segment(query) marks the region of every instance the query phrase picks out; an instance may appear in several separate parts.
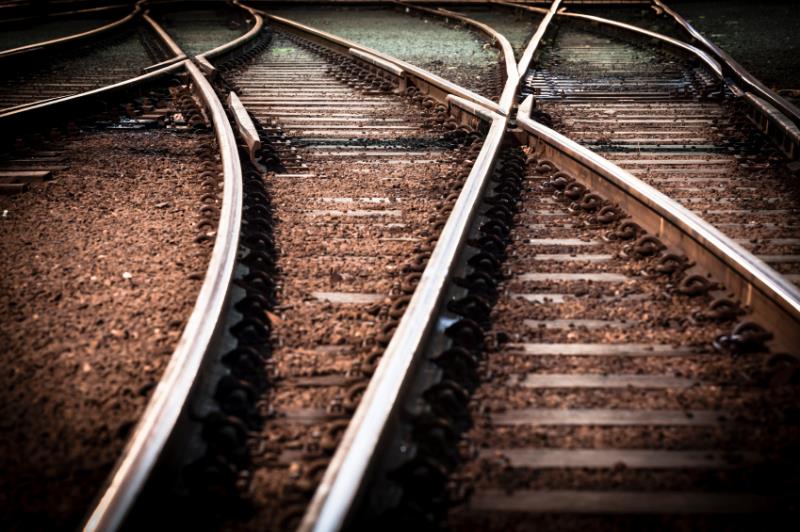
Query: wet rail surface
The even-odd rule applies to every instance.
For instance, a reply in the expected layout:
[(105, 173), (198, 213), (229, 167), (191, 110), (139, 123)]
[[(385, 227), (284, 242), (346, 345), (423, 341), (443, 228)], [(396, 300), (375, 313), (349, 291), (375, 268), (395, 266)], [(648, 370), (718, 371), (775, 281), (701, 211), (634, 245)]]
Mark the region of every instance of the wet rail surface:
[(212, 138), (188, 90), (155, 88), (143, 98), (121, 104), (108, 103), (109, 112), (15, 134), (4, 130), (0, 157), (1, 265), (2, 317), (0, 324), (3, 363), (0, 453), (3, 528), (8, 530), (71, 529), (78, 526), (114, 465), (168, 363), (195, 302), (210, 254), (210, 237), (216, 222), (201, 206), (216, 202), (203, 178), (213, 177), (211, 192), (216, 192), (218, 168)]
[(800, 281), (800, 228), (798, 224), (796, 169), (775, 147), (754, 128), (731, 96), (721, 88), (713, 75), (698, 64), (610, 36), (579, 28), (564, 22), (558, 27), (553, 46), (543, 52), (541, 68), (528, 73), (524, 89), (536, 93), (541, 103), (540, 110), (550, 115), (556, 129), (589, 147), (696, 212), (796, 284)]
[(7, 66), (0, 81), (0, 110), (48, 99), (87, 91), (141, 75), (144, 68), (167, 59), (169, 55), (162, 49), (157, 37), (143, 23), (132, 27), (126, 27), (115, 31), (115, 35), (81, 45), (68, 47), (62, 51), (47, 53), (45, 57), (38, 57), (31, 60), (21, 59), (15, 62), (12, 69)]
[(456, 25), (448, 25), (441, 19), (435, 16), (421, 15), (415, 12), (404, 13), (401, 8), (376, 8), (360, 6), (356, 8), (278, 8), (269, 10), (269, 12), (340, 36), (418, 66), (490, 99), (497, 99), (502, 89), (502, 63), (497, 52), (489, 46), (484, 36)]
[(295, 37), (275, 32), (268, 48), (250, 63), (222, 71), (262, 129), (262, 140), (266, 145), (262, 158), (270, 169), (261, 177), (274, 217), (271, 238), (275, 260), (274, 301), (269, 312), (269, 353), (262, 370), (266, 388), (248, 439), (251, 461), (244, 497), (253, 506), (252, 514), (237, 517), (228, 525), (234, 528), (284, 530), (297, 524), (402, 313), (462, 180), (468, 174), (470, 155), (480, 148), (479, 136), (445, 118), (437, 108), (422, 105), (414, 90), (402, 95), (393, 94), (391, 84), (370, 81), (351, 60)]

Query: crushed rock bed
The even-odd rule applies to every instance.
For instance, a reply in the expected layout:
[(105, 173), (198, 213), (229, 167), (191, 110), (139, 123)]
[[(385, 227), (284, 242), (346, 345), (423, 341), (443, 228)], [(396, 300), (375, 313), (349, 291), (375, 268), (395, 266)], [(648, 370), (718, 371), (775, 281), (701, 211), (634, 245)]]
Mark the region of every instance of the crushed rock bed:
[(75, 528), (113, 465), (168, 362), (192, 308), (204, 274), (211, 245), (195, 243), (200, 192), (200, 162), (194, 150), (202, 135), (191, 136), (160, 132), (90, 132), (74, 137), (62, 147), (69, 168), (55, 172), (53, 181), (34, 185), (26, 194), (0, 197), (0, 309), (1, 372), (0, 381), (0, 451), (2, 528), (22, 530)]

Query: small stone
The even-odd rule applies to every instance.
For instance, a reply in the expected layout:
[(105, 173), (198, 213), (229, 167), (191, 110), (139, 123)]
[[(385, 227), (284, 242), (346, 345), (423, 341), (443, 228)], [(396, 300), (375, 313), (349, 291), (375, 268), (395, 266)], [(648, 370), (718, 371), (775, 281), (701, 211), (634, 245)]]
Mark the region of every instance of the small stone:
[(125, 279), (128, 280), (132, 279), (133, 275), (129, 272), (123, 272), (122, 276), (124, 280)]

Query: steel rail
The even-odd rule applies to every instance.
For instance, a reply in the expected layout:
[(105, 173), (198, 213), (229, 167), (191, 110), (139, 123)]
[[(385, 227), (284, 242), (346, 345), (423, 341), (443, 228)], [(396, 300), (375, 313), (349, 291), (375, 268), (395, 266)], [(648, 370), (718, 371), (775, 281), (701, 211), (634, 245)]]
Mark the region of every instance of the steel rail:
[(120, 19), (105, 25), (86, 31), (58, 38), (0, 51), (0, 60), (6, 59), (35, 51), (39, 51), (56, 46), (62, 45), (87, 38), (106, 32), (119, 27), (133, 20), (138, 14), (142, 12), (142, 0), (136, 3), (132, 12)]
[(419, 6), (399, 0), (395, 0), (391, 3), (410, 9), (447, 19), (453, 18), (478, 29), (489, 36), (495, 43), (499, 43), (506, 71), (506, 79), (503, 90), (498, 102), (502, 114), (507, 115), (511, 112), (511, 108), (516, 102), (516, 89), (519, 82), (513, 49), (510, 43), (506, 37), (488, 25), (475, 20), (459, 13), (442, 8), (435, 9)]
[(669, 15), (698, 42), (716, 56), (722, 64), (736, 76), (737, 80), (763, 100), (765, 100), (793, 121), (796, 125), (800, 125), (800, 109), (767, 87), (722, 49), (703, 35), (679, 14), (660, 0), (652, 0), (653, 4)]
[(537, 13), (546, 15), (550, 10), (550, 8), (545, 8), (529, 5), (525, 3), (521, 3), (513, 2), (502, 0), (488, 0), (488, 4), (489, 3), (508, 6), (517, 8)]
[(149, 14), (149, 10), (143, 14), (143, 18), (173, 54), (173, 59), (179, 57), (187, 57), (185, 53), (169, 35)]
[(235, 0), (232, 4), (244, 10), (253, 16), (255, 20), (253, 26), (249, 31), (237, 38), (213, 49), (205, 52), (196, 56), (198, 59), (207, 61), (212, 58), (217, 57), (236, 48), (255, 37), (262, 30), (264, 22), (263, 17), (253, 9)]
[[(149, 25), (168, 47), (175, 56), (159, 63), (146, 67), (144, 74), (115, 83), (80, 93), (62, 96), (58, 96), (34, 102), (27, 103), (0, 110), (0, 122), (18, 119), (25, 113), (30, 113), (50, 111), (69, 105), (73, 105), (102, 95), (120, 90), (124, 90), (180, 70), (183, 66), (179, 62), (187, 57), (183, 52), (157, 23), (145, 12), (142, 16), (143, 20)], [(144, 2), (137, 2), (137, 8)]]
[[(551, 21), (555, 15), (561, 3), (561, 0), (554, 0), (551, 6), (546, 12), (545, 16), (531, 39), (527, 45), (523, 53), (517, 66), (518, 75), (521, 79), (527, 72), (530, 67), (534, 55)], [(496, 3), (502, 5), (512, 5), (515, 7), (522, 7), (508, 2), (498, 1), (491, 3)]]
[[(569, 12), (565, 8), (557, 9), (559, 8), (551, 5), (551, 9), (547, 11), (547, 16), (552, 18), (551, 12), (555, 12), (557, 15), (571, 18), (580, 19), (616, 27), (622, 29), (640, 34), (644, 36), (658, 40), (679, 48), (694, 55), (708, 66), (721, 80), (723, 76), (721, 64), (709, 54), (696, 47), (677, 39), (628, 24), (595, 16)], [(519, 4), (501, 0), (494, 0), (492, 3), (526, 10), (538, 13), (542, 12), (540, 8), (534, 8), (530, 6)], [(539, 37), (539, 41), (543, 37), (544, 32)], [(524, 65), (520, 60), (520, 67)], [(520, 72), (521, 77), (525, 72)]]
[(272, 22), (290, 30), (305, 35), (309, 35), (324, 42), (328, 46), (344, 53), (349, 53), (350, 49), (357, 50), (391, 63), (402, 69), (408, 77), (415, 81), (419, 89), (425, 87), (434, 96), (443, 101), (451, 93), (500, 114), (504, 114), (497, 103), (414, 65), (360, 44), (312, 27), (304, 25), (295, 21), (271, 14), (261, 10), (253, 9)]
[(81, 93), (57, 97), (0, 110), (0, 122), (26, 117), (36, 112), (48, 112), (67, 105), (80, 103), (99, 96), (130, 88), (180, 70), (183, 63), (173, 63), (148, 73), (116, 83)]
[(470, 224), (477, 212), (477, 206), (487, 184), (506, 129), (507, 117), (485, 110), (493, 117), (490, 130), (439, 238), (406, 310), (345, 432), (298, 529), (302, 532), (335, 532), (344, 526), (357, 499), (370, 466), (377, 453), (377, 446), (386, 433), (391, 418), (398, 413), (399, 398), (413, 375), (413, 367), (418, 363), (419, 355), (430, 330), (437, 326), (436, 311), (443, 299), (453, 264), (465, 243)]
[(586, 186), (617, 203), (643, 227), (666, 242), (680, 248), (693, 260), (725, 285), (726, 290), (752, 309), (753, 313), (764, 326), (774, 331), (776, 351), (796, 349), (800, 342), (800, 291), (782, 276), (713, 226), (670, 198), (589, 149), (530, 118), (533, 97), (529, 96), (520, 107), (516, 119), (517, 125), (528, 137), (529, 142), (540, 148), (544, 157), (550, 159), (563, 170), (569, 172)]
[(228, 299), (237, 254), (242, 211), (242, 172), (235, 138), (223, 106), (210, 84), (196, 65), (187, 59), (178, 65), (185, 67), (212, 121), (220, 150), (223, 169), (223, 193), (216, 238), (204, 280), (194, 307), (168, 365), (133, 432), (107, 483), (84, 526), (87, 531), (114, 530), (119, 528), (155, 466), (181, 416), (185, 413), (189, 397), (211, 346), (220, 332), (220, 326)]
[(569, 12), (562, 8), (557, 14), (564, 17), (582, 20), (610, 26), (622, 29), (645, 36), (681, 49), (686, 52), (688, 52), (703, 62), (718, 78), (723, 79), (723, 72), (721, 64), (709, 54), (699, 48), (674, 38), (622, 22), (595, 16)]
[(784, 115), (781, 107), (775, 103), (774, 99), (767, 97), (756, 87), (756, 95), (746, 91), (733, 82), (745, 83), (746, 88), (753, 88), (746, 79), (731, 80), (725, 77), (725, 71), (722, 63), (700, 48), (670, 37), (625, 23), (594, 16), (567, 12), (563, 7), (558, 13), (559, 15), (610, 26), (633, 32), (678, 48), (690, 54), (704, 62), (709, 69), (738, 96), (747, 101), (755, 115), (750, 117), (752, 121), (758, 125), (761, 130), (771, 138), (790, 159), (796, 159), (800, 153), (800, 142), (798, 142), (797, 125), (791, 118)]
[(117, 4), (98, 7), (67, 11), (46, 13), (42, 15), (28, 16), (24, 16), (13, 18), (3, 19), (2, 24), (35, 20), (39, 20), (43, 18), (51, 18), (68, 17), (74, 15), (86, 14), (104, 11), (110, 11), (125, 8), (129, 8), (131, 4)]
[[(378, 458), (378, 446), (390, 429), (390, 420), (397, 415), (401, 395), (414, 377), (413, 369), (418, 363), (427, 338), (436, 325), (437, 310), (442, 304), (453, 267), (465, 243), (470, 226), (476, 214), (508, 125), (508, 117), (457, 94), (449, 94), (446, 98), (447, 103), (491, 124), (487, 137), (454, 206), (405, 312), (342, 438), (304, 515), (298, 530), (302, 532), (333, 532), (344, 528), (354, 509), (374, 460)], [(514, 74), (506, 80), (504, 91), (515, 95), (520, 79), (512, 62)]]
[[(185, 68), (212, 122), (220, 151), (223, 174), (222, 200), (216, 237), (205, 276), (196, 301), (182, 334), (166, 368), (113, 471), (84, 524), (85, 531), (116, 530), (120, 527), (154, 469), (179, 421), (186, 413), (189, 397), (213, 346), (218, 341), (227, 304), (237, 256), (243, 204), (242, 170), (236, 140), (224, 108), (211, 85), (197, 66), (185, 58), (168, 69)], [(154, 20), (147, 16), (148, 22), (172, 51), (185, 57), (185, 53)]]

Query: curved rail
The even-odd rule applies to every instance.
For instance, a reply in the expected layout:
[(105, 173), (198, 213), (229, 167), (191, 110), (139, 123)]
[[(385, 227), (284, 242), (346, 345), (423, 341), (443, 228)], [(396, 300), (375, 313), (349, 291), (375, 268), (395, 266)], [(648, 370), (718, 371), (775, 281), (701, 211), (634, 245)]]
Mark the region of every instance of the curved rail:
[(679, 14), (660, 0), (652, 0), (653, 4), (672, 17), (692, 37), (710, 51), (735, 75), (739, 82), (745, 85), (759, 97), (769, 103), (792, 120), (796, 125), (800, 125), (800, 109), (771, 90), (750, 73), (727, 53), (703, 35)]
[(635, 26), (625, 23), (599, 17), (577, 13), (570, 13), (563, 10), (557, 14), (562, 16), (594, 22), (622, 29), (655, 39), (688, 52), (700, 59), (709, 69), (721, 79), (723, 79), (723, 74), (722, 67), (718, 61), (702, 50), (696, 47), (674, 38)]
[(589, 187), (620, 205), (636, 218), (637, 222), (654, 235), (682, 248), (689, 257), (714, 275), (745, 305), (750, 306), (756, 315), (774, 330), (778, 349), (792, 349), (800, 345), (800, 291), (767, 265), (708, 223), (670, 198), (589, 149), (541, 124), (529, 118), (533, 97), (529, 96), (519, 109), (517, 116), (517, 124), (533, 142), (545, 151), (545, 156)]
[[(518, 74), (520, 78), (525, 75), (528, 70), (533, 59), (533, 56), (537, 49), (552, 19), (555, 15), (560, 5), (561, 0), (554, 0), (551, 6), (546, 12), (545, 16), (528, 44), (521, 57), (517, 67)], [(518, 8), (523, 6), (514, 5), (504, 2), (492, 2), (504, 5), (512, 5)]]
[(133, 12), (118, 20), (102, 26), (83, 32), (41, 42), (27, 45), (11, 49), (0, 51), (0, 60), (19, 55), (35, 51), (39, 51), (73, 42), (97, 35), (119, 27), (133, 20), (142, 10), (142, 0), (136, 3)]
[[(213, 124), (221, 156), (223, 171), (223, 194), (216, 237), (206, 273), (194, 307), (167, 367), (136, 426), (124, 450), (84, 525), (84, 530), (113, 530), (119, 528), (156, 465), (181, 417), (185, 415), (189, 398), (210, 352), (218, 339), (227, 303), (237, 255), (241, 223), (243, 191), (241, 166), (235, 137), (224, 108), (211, 85), (197, 66), (187, 59), (168, 68), (185, 68)], [(184, 53), (154, 20), (147, 17), (148, 21), (171, 49), (185, 57)]]
[[(755, 78), (749, 77), (756, 85), (741, 77), (737, 80), (725, 79), (725, 68), (733, 68), (726, 62), (721, 63), (706, 52), (694, 46), (673, 38), (628, 24), (595, 16), (566, 12), (565, 8), (558, 11), (559, 15), (618, 28), (641, 35), (680, 49), (701, 60), (723, 83), (727, 84), (736, 96), (743, 97), (750, 107), (751, 120), (768, 136), (769, 136), (790, 159), (796, 159), (800, 153), (800, 147), (797, 124), (792, 121), (791, 114), (787, 115), (783, 114), (786, 107), (775, 101), (776, 98), (788, 105), (790, 111), (796, 108), (764, 87)], [(756, 94), (745, 91), (732, 81), (745, 84), (746, 88), (755, 90)]]
[(425, 87), (429, 93), (443, 102), (448, 95), (453, 94), (498, 113), (503, 113), (497, 103), (416, 66), (355, 42), (334, 35), (324, 31), (301, 24), (295, 21), (267, 13), (257, 9), (253, 9), (271, 21), (292, 31), (311, 36), (340, 52), (347, 53), (352, 49), (371, 55), (393, 64), (402, 69), (408, 77), (412, 78), (420, 88)]
[(244, 10), (253, 16), (255, 20), (253, 26), (249, 31), (237, 38), (213, 49), (196, 56), (200, 61), (206, 61), (232, 50), (236, 48), (255, 37), (262, 29), (264, 22), (262, 16), (253, 9), (234, 0), (232, 4)]
[(361, 490), (363, 481), (377, 451), (376, 447), (385, 434), (391, 418), (397, 415), (398, 398), (409, 382), (428, 333), (436, 324), (436, 311), (443, 299), (453, 263), (465, 243), (469, 226), (476, 214), (479, 201), (488, 182), (507, 124), (507, 118), (496, 113), (491, 113), (492, 123), (487, 137), (446, 223), (406, 310), (345, 432), (299, 527), (299, 531), (332, 532), (343, 528)]
[(81, 93), (58, 97), (6, 109), (0, 113), (0, 123), (17, 119), (28, 119), (37, 112), (48, 113), (72, 104), (79, 104), (99, 96), (121, 90), (125, 90), (177, 71), (182, 68), (182, 63), (173, 63), (151, 72), (113, 84)]
[(498, 103), (502, 114), (508, 115), (516, 99), (516, 88), (519, 82), (513, 49), (507, 38), (488, 25), (472, 19), (453, 11), (443, 8), (433, 9), (419, 6), (402, 1), (396, 0), (392, 3), (411, 9), (443, 18), (452, 18), (474, 27), (486, 34), (496, 43), (500, 45), (506, 71), (506, 79), (502, 93)]
[[(146, 73), (136, 77), (80, 93), (55, 97), (35, 102), (27, 103), (5, 109), (0, 112), (0, 122), (18, 119), (24, 115), (25, 119), (38, 112), (50, 112), (67, 106), (81, 103), (102, 95), (120, 90), (125, 90), (177, 71), (183, 67), (180, 63), (186, 56), (183, 52), (169, 37), (164, 31), (145, 11), (142, 17), (175, 55), (171, 58), (159, 63), (145, 68)], [(143, 2), (140, 0), (137, 4), (138, 10)]]
[(129, 3), (124, 3), (120, 4), (108, 5), (98, 7), (88, 8), (66, 11), (52, 12), (34, 16), (23, 16), (16, 18), (7, 18), (2, 21), (5, 23), (17, 22), (41, 19), (43, 17), (49, 18), (66, 17), (73, 15), (75, 15), (107, 11), (131, 7)]
[(103, 492), (85, 525), (85, 530), (112, 530), (118, 528), (148, 478), (186, 406), (188, 398), (218, 329), (228, 297), (238, 246), (242, 206), (242, 175), (235, 138), (222, 105), (210, 84), (195, 65), (186, 60), (179, 64), (186, 68), (212, 120), (221, 154), (223, 170), (223, 196), (216, 238), (206, 274), (196, 302), (182, 335), (166, 369), (111, 476)]

